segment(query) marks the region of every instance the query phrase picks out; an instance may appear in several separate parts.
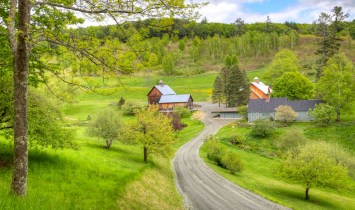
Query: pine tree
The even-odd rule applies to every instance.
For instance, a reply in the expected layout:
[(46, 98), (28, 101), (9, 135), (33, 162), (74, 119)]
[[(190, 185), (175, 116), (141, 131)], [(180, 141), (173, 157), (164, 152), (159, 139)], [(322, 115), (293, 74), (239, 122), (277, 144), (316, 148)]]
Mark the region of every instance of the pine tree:
[(226, 99), (226, 103), (228, 107), (238, 106), (247, 104), (249, 99), (249, 89), (246, 75), (245, 71), (241, 71), (238, 65), (236, 64), (235, 64), (228, 67), (229, 72), (225, 88)]
[(223, 100), (224, 96), (224, 89), (222, 81), (223, 80), (219, 77), (221, 76), (217, 76), (214, 83), (214, 86), (212, 94), (212, 101), (213, 103), (217, 103), (217, 101), (220, 108), (220, 104)]

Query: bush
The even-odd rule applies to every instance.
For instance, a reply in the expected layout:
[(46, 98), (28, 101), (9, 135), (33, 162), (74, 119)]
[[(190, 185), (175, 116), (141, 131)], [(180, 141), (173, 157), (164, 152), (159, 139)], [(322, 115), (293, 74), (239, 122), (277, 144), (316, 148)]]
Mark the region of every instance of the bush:
[(132, 116), (139, 112), (140, 111), (144, 109), (143, 107), (137, 104), (131, 102), (129, 103), (125, 104), (127, 105), (122, 106), (123, 110), (123, 114), (125, 115)]
[(241, 172), (243, 168), (243, 165), (239, 156), (235, 153), (231, 151), (228, 151), (222, 156), (221, 161), (222, 165), (227, 169), (233, 174), (238, 173), (236, 172)]
[(176, 107), (175, 110), (176, 113), (180, 115), (179, 116), (182, 118), (189, 117), (191, 116), (191, 111), (189, 109), (182, 107)]
[(278, 121), (286, 123), (291, 122), (292, 122), (296, 119), (298, 115), (292, 108), (292, 107), (286, 105), (284, 106), (281, 105), (274, 110), (276, 110), (275, 117), (275, 121)]
[(308, 115), (311, 116), (316, 123), (321, 126), (326, 126), (335, 121), (336, 117), (336, 112), (333, 106), (332, 106), (328, 104), (316, 104), (313, 110), (309, 110)]
[(221, 161), (222, 157), (224, 154), (226, 149), (218, 142), (218, 140), (213, 137), (211, 137), (207, 140), (206, 144), (207, 158), (212, 161), (217, 163), (218, 166), (223, 166), (223, 165)]
[(229, 142), (233, 145), (243, 145), (246, 139), (246, 138), (243, 134), (237, 133), (234, 134), (229, 137)]
[(304, 145), (307, 141), (307, 140), (299, 130), (291, 130), (291, 131), (285, 134), (280, 138), (279, 142), (276, 143), (276, 146), (283, 152), (296, 148), (301, 145)]
[(254, 137), (261, 138), (265, 138), (273, 134), (273, 133), (275, 129), (273, 122), (266, 119), (259, 119), (255, 121), (250, 134)]
[(181, 130), (187, 126), (187, 125), (182, 123), (181, 120), (181, 118), (179, 114), (177, 113), (172, 112), (168, 112), (167, 114), (166, 112), (166, 116), (168, 116), (171, 120), (171, 124), (174, 130), (176, 131)]
[(247, 106), (239, 106), (237, 109), (238, 113), (243, 116), (243, 119), (247, 120), (248, 119)]
[(117, 105), (119, 109), (120, 108), (125, 104), (125, 99), (122, 97), (120, 97), (120, 98)]

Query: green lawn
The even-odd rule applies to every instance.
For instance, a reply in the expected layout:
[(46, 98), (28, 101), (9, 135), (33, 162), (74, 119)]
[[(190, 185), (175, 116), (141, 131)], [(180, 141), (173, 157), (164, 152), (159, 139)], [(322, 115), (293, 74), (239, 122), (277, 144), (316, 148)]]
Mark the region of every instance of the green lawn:
[[(240, 174), (234, 175), (230, 174), (227, 170), (219, 167), (214, 163), (207, 159), (205, 148), (203, 145), (199, 155), (204, 159), (207, 164), (220, 174), (230, 180), (239, 185), (278, 203), (297, 209), (355, 209), (355, 181), (354, 179), (348, 189), (339, 189), (341, 190), (327, 189), (311, 188), (310, 192), (311, 200), (308, 202), (304, 200), (304, 190), (301, 186), (289, 184), (279, 180), (274, 174), (274, 166), (280, 162), (277, 156), (277, 149), (275, 145), (280, 139), (282, 135), (293, 130), (300, 130), (308, 139), (316, 141), (321, 139), (326, 141), (335, 142), (340, 144), (354, 152), (355, 136), (355, 122), (334, 123), (331, 127), (323, 128), (317, 127), (310, 123), (296, 123), (291, 126), (287, 127), (278, 128), (274, 135), (265, 139), (256, 139), (249, 136), (250, 128), (243, 127), (239, 127), (234, 124), (222, 128), (217, 134), (218, 138), (224, 143), (223, 145), (241, 156), (245, 168)], [(246, 135), (247, 139), (243, 150), (230, 144), (228, 139), (232, 134), (237, 132)]]

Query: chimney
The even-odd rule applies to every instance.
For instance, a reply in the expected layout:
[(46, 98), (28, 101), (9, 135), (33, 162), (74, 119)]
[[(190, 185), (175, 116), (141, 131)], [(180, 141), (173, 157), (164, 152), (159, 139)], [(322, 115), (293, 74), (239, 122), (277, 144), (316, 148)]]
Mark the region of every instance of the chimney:
[(159, 85), (163, 87), (164, 85), (164, 83), (161, 79), (158, 84)]
[(255, 83), (259, 84), (259, 78), (257, 77), (255, 77), (254, 80)]
[(269, 86), (268, 88), (268, 94), (266, 96), (266, 102), (269, 102), (271, 97), (271, 94)]

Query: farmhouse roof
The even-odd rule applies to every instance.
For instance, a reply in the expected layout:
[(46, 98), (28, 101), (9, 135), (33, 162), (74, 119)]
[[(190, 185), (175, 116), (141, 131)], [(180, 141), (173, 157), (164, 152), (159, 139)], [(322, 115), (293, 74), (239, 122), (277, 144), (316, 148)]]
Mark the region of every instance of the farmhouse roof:
[(250, 100), (248, 104), (248, 113), (259, 113), (274, 112), (277, 107), (281, 105), (286, 105), (291, 106), (293, 110), (297, 112), (304, 111), (308, 111), (309, 109), (313, 109), (316, 104), (322, 103), (322, 100), (289, 100), (286, 98), (270, 98), (270, 101), (268, 102), (264, 99), (250, 99)]
[(188, 102), (190, 98), (192, 98), (190, 94), (183, 94), (181, 95), (165, 95), (161, 96), (160, 101), (159, 99), (159, 103), (184, 103)]
[[(265, 85), (264, 83), (260, 81), (256, 82), (255, 81), (250, 83), (252, 84), (264, 93), (267, 94), (269, 94), (269, 90), (268, 92), (269, 88), (270, 90), (271, 93), (273, 91), (268, 87), (270, 86)], [(254, 77), (254, 81), (256, 79), (258, 80), (257, 76), (255, 79)]]

